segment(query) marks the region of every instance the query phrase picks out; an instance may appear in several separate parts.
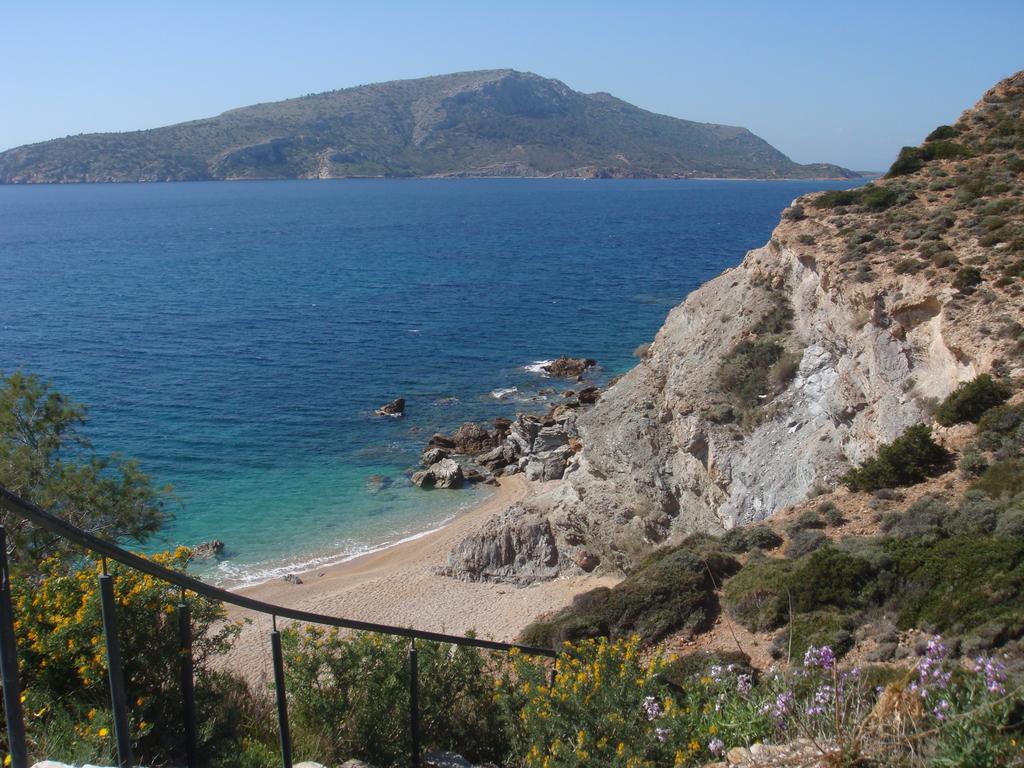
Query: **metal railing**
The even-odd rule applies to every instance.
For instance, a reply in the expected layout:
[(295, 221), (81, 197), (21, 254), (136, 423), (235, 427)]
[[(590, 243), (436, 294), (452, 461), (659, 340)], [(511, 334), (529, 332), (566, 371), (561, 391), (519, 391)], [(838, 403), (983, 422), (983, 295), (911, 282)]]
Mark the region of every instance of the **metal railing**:
[[(8, 512), (102, 557), (103, 571), (99, 577), (101, 607), (115, 739), (120, 768), (130, 768), (134, 763), (118, 635), (114, 577), (107, 573), (106, 562), (112, 560), (180, 588), (182, 599), (177, 607), (185, 755), (189, 768), (198, 767), (198, 754), (190, 609), (184, 599), (187, 591), (214, 601), (268, 615), (272, 618), (271, 649), (282, 764), (286, 768), (292, 768), (292, 752), (280, 631), (276, 628), (278, 618), (345, 629), (386, 634), (410, 639), (409, 664), (411, 767), (418, 768), (422, 762), (419, 724), (417, 639), (503, 652), (515, 650), (527, 655), (557, 657), (552, 649), (414, 629), (336, 617), (272, 604), (212, 586), (186, 574), (171, 570), (81, 529), (26, 500), (0, 485), (0, 507)], [(5, 529), (0, 525), (0, 665), (11, 768), (28, 768), (28, 754), (23, 716)]]

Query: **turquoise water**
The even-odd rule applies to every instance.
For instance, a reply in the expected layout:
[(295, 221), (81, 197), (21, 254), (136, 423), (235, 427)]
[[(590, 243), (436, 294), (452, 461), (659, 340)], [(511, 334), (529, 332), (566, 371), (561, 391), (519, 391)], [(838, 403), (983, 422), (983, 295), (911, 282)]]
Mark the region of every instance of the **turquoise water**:
[[(449, 180), (382, 181), (278, 182), (0, 187), (0, 372), (23, 368), (47, 377), (72, 398), (90, 405), (89, 434), (99, 452), (135, 456), (153, 476), (176, 487), (176, 516), (154, 547), (223, 538), (230, 554), (209, 575), (231, 584), (265, 578), (301, 564), (335, 559), (435, 527), (486, 491), (420, 491), (405, 476), (432, 432), (545, 404), (539, 391), (553, 384), (528, 367), (564, 353), (597, 358), (601, 380), (630, 368), (634, 347), (652, 338), (669, 309), (693, 289), (766, 241), (783, 207), (804, 191), (852, 186), (836, 182)], [(407, 398), (407, 417), (399, 420), (375, 418), (371, 410), (398, 395)], [(370, 478), (386, 476), (386, 488)]]

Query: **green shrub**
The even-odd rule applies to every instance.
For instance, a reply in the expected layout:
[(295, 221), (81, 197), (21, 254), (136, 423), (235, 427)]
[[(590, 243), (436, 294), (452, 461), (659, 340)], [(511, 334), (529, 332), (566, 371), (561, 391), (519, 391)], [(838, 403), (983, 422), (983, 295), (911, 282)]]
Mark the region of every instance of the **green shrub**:
[(958, 467), (964, 475), (971, 476), (977, 476), (983, 473), (988, 466), (988, 462), (984, 455), (976, 450), (966, 450), (958, 463)]
[(971, 294), (975, 289), (983, 280), (982, 275), (979, 269), (971, 266), (967, 266), (958, 270), (953, 281), (953, 287), (966, 294)]
[(997, 536), (1004, 537), (1011, 537), (1024, 538), (1024, 497), (1018, 496), (1012, 505), (1003, 510), (999, 516), (994, 531)]
[(1003, 505), (988, 498), (984, 493), (974, 490), (968, 490), (960, 501), (956, 510), (950, 510), (942, 525), (950, 535), (991, 535), (996, 525)]
[(729, 530), (723, 535), (721, 540), (723, 548), (732, 553), (740, 554), (748, 552), (756, 548), (767, 551), (775, 549), (783, 544), (783, 539), (769, 526), (762, 524), (753, 524), (742, 526), (737, 526)]
[(861, 467), (849, 470), (840, 481), (853, 491), (868, 491), (912, 485), (941, 472), (947, 467), (950, 459), (949, 453), (932, 439), (930, 426), (916, 425), (909, 428), (893, 442), (880, 448), (877, 457), (866, 462)]
[(959, 132), (955, 127), (948, 125), (941, 125), (936, 128), (926, 137), (925, 142), (953, 139), (957, 136)]
[[(746, 421), (774, 396), (779, 393), (797, 372), (799, 364), (799, 356), (789, 352), (777, 341), (771, 337), (739, 342), (721, 361), (717, 374), (720, 389), (733, 400), (742, 421)], [(766, 333), (777, 333), (786, 327), (789, 318), (785, 314), (769, 313), (768, 319), (762, 320), (762, 327), (768, 322), (772, 324), (762, 330)]]
[(901, 514), (894, 515), (891, 519), (886, 519), (883, 523), (883, 530), (896, 537), (907, 539), (933, 539), (944, 534), (944, 525), (946, 521), (952, 514), (952, 510), (942, 501), (931, 496), (925, 495), (913, 503)]
[(939, 139), (927, 141), (922, 147), (903, 147), (897, 159), (886, 174), (887, 178), (896, 177), (913, 173), (921, 169), (925, 163), (935, 159), (948, 159), (969, 157), (973, 155), (968, 147), (952, 141)]
[(783, 216), (784, 219), (792, 221), (799, 221), (805, 219), (806, 215), (803, 206), (799, 204), (795, 204), (784, 211)]
[(889, 178), (905, 175), (915, 172), (923, 167), (925, 161), (922, 150), (918, 147), (904, 146), (896, 159), (885, 176)]
[(749, 656), (741, 651), (702, 650), (680, 656), (668, 662), (662, 674), (663, 678), (681, 687), (691, 685), (701, 678), (709, 675), (713, 667), (727, 668), (731, 666), (733, 673), (755, 675)]
[(813, 207), (828, 209), (852, 205), (860, 203), (863, 192), (862, 189), (851, 189), (849, 190), (832, 190), (824, 192), (811, 199), (810, 203)]
[(788, 527), (786, 532), (793, 533), (806, 529), (825, 528), (825, 523), (818, 509), (806, 510), (799, 515)]
[(673, 632), (681, 630), (698, 631), (711, 625), (718, 611), (715, 587), (740, 567), (737, 561), (713, 547), (682, 546), (658, 551), (643, 561), (637, 570), (611, 589), (593, 590), (574, 600), (573, 604), (549, 618), (533, 622), (521, 633), (521, 640), (526, 643), (557, 648), (564, 642), (602, 637), (623, 638), (638, 635), (643, 643), (652, 643)]
[(952, 141), (944, 140), (934, 140), (929, 142), (922, 148), (923, 158), (927, 161), (935, 159), (946, 159), (963, 158), (972, 156), (971, 150), (967, 147), (963, 145)]
[(1024, 460), (1018, 459), (1005, 459), (994, 463), (972, 484), (971, 488), (981, 491), (994, 498), (999, 498), (1005, 496), (1014, 496), (1024, 491)]
[(1011, 395), (1010, 388), (994, 379), (988, 374), (981, 374), (970, 381), (963, 383), (942, 401), (935, 412), (934, 417), (939, 424), (947, 426), (965, 422), (977, 423), (988, 410), (1005, 402)]
[(882, 581), (888, 584), (886, 604), (898, 614), (900, 626), (904, 628), (926, 626), (943, 633), (964, 634), (995, 620), (1007, 622), (1024, 630), (1024, 539), (957, 536), (930, 542), (892, 539), (884, 543), (884, 547), (891, 560), (888, 577)]
[(824, 502), (817, 507), (818, 514), (823, 518), (829, 527), (837, 527), (842, 525), (846, 521), (843, 515), (836, 505), (830, 502)]
[(801, 529), (792, 533), (785, 549), (786, 556), (792, 559), (798, 559), (824, 546), (828, 543), (828, 539), (826, 535), (819, 530), (811, 529)]
[(801, 660), (810, 646), (820, 647), (829, 646), (838, 658), (844, 656), (854, 645), (853, 631), (856, 627), (856, 622), (853, 616), (833, 610), (821, 610), (796, 615), (780, 629), (774, 638), (770, 649), (771, 655), (775, 658), (793, 662)]
[[(318, 760), (337, 765), (353, 757), (380, 765), (398, 765), (407, 762), (411, 744), (408, 725), (409, 689), (408, 639), (365, 633), (347, 635), (308, 626), (304, 631), (289, 629), (281, 635), (295, 744), (315, 754)], [(502, 737), (501, 719), (493, 695), (490, 659), (477, 649), (434, 643), (417, 643), (422, 745), (427, 750), (456, 750), (474, 760), (501, 759), (508, 748)]]
[(791, 607), (793, 615), (826, 609), (836, 609), (843, 612), (855, 610), (862, 606), (869, 595), (874, 568), (867, 560), (831, 547), (823, 547), (798, 561), (769, 559), (749, 563), (725, 585), (723, 596), (726, 607), (739, 622), (752, 631), (765, 631), (779, 628), (789, 620)]
[(895, 205), (899, 200), (900, 195), (896, 190), (890, 187), (869, 185), (865, 189), (861, 198), (861, 203), (868, 209), (872, 211), (883, 211)]
[(812, 245), (816, 244), (816, 240), (814, 236), (806, 233), (798, 236), (798, 243), (805, 245)]

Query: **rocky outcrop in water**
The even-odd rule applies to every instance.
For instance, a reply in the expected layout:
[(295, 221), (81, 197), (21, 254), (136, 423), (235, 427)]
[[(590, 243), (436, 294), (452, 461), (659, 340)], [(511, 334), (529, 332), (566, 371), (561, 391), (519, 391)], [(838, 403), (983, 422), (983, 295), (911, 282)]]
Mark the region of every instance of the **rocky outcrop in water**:
[(549, 375), (555, 377), (579, 379), (587, 370), (597, 365), (596, 360), (585, 358), (575, 358), (563, 356), (541, 367)]
[(374, 411), (375, 415), (393, 417), (400, 417), (404, 415), (405, 406), (406, 402), (404, 398), (398, 398), (382, 406)]
[(192, 559), (207, 559), (217, 557), (223, 554), (225, 547), (225, 543), (220, 540), (216, 539), (210, 541), (198, 544), (191, 548), (191, 555)]

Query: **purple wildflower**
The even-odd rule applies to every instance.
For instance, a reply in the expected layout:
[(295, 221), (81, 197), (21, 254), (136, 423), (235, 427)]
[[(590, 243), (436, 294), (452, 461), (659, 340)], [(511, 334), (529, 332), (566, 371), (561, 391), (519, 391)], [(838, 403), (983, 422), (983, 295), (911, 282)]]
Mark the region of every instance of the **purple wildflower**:
[(721, 754), (725, 748), (724, 742), (718, 738), (714, 738), (706, 745), (709, 751), (716, 756)]
[(985, 683), (986, 687), (989, 692), (1003, 695), (1007, 692), (1003, 684), (1006, 679), (1006, 669), (1005, 664), (992, 657), (986, 656), (980, 656), (974, 660), (974, 671), (978, 673), (983, 673), (985, 677)]
[(829, 646), (823, 646), (819, 648), (811, 645), (806, 652), (803, 662), (804, 667), (819, 667), (826, 670), (832, 669), (835, 664), (835, 654)]
[(655, 735), (659, 742), (665, 742), (667, 739), (670, 733), (669, 729), (663, 728), (655, 728)]
[(643, 708), (646, 713), (648, 721), (652, 721), (660, 717), (662, 713), (660, 706), (656, 698), (652, 696), (647, 696), (644, 701)]
[(740, 674), (737, 678), (737, 691), (742, 695), (746, 695), (750, 693), (753, 687), (752, 676), (749, 674)]

